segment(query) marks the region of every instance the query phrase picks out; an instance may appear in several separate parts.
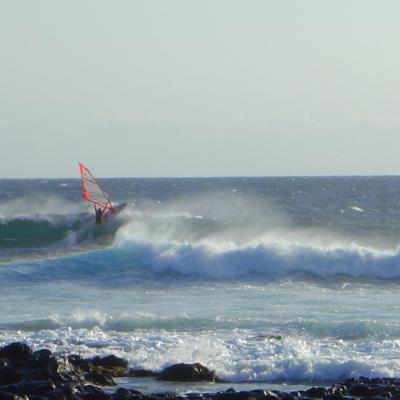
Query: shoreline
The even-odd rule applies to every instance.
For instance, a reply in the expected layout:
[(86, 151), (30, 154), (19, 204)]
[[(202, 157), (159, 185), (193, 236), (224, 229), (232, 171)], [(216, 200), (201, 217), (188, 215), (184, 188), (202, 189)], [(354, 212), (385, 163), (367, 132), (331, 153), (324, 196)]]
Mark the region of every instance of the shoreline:
[[(146, 400), (179, 399), (200, 400), (204, 399), (215, 400), (298, 400), (303, 399), (346, 400), (354, 398), (383, 399), (400, 399), (400, 378), (374, 378), (356, 377), (325, 386), (309, 387), (303, 390), (284, 391), (280, 390), (259, 388), (262, 384), (253, 383), (254, 389), (237, 391), (232, 386), (237, 386), (235, 383), (223, 381), (215, 373), (199, 363), (189, 364), (177, 364), (167, 367), (160, 372), (129, 369), (127, 360), (111, 355), (103, 357), (84, 358), (75, 354), (57, 356), (47, 349), (35, 351), (22, 342), (14, 342), (0, 348), (0, 400)], [(186, 393), (178, 393), (174, 391), (167, 391), (159, 393), (145, 393), (137, 389), (134, 383), (134, 379), (155, 379), (173, 384), (183, 384), (188, 388)], [(220, 391), (194, 391), (189, 388), (198, 387), (200, 382), (231, 386), (228, 389)], [(129, 388), (123, 387), (123, 381), (130, 380)]]

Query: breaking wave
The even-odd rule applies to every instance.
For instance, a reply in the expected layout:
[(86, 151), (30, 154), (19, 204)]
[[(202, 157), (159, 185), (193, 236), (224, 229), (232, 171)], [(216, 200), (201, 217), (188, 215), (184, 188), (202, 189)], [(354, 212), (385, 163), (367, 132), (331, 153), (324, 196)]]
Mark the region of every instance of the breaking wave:
[(91, 283), (112, 286), (136, 284), (143, 280), (183, 279), (188, 278), (220, 280), (245, 279), (273, 279), (286, 276), (317, 277), (325, 278), (342, 277), (377, 279), (400, 278), (400, 251), (385, 252), (364, 248), (325, 248), (286, 243), (282, 244), (261, 242), (238, 246), (232, 243), (194, 243), (131, 241), (117, 243), (111, 247), (79, 253), (75, 255), (60, 257), (56, 260), (22, 261), (3, 265), (0, 269), (0, 275), (7, 274), (7, 279), (36, 281), (69, 279), (69, 281), (78, 280), (86, 280)]
[[(67, 279), (72, 281), (79, 279), (102, 285), (129, 285), (145, 279), (188, 278), (225, 280), (240, 279), (273, 279), (290, 276), (329, 278), (343, 276), (366, 279), (400, 279), (400, 252), (397, 240), (389, 240), (378, 232), (366, 233), (364, 228), (355, 232), (341, 231), (334, 227), (293, 224), (285, 215), (274, 209), (272, 205), (261, 205), (249, 199), (242, 215), (217, 202), (215, 208), (207, 207), (204, 199), (198, 199), (198, 203), (185, 200), (155, 209), (128, 207), (121, 215), (104, 225), (96, 226), (92, 213), (84, 212), (66, 201), (63, 213), (56, 214), (52, 204), (47, 204), (46, 212), (40, 213), (33, 209), (29, 214), (9, 216), (16, 207), (15, 201), (12, 206), (3, 204), (0, 209), (0, 248), (3, 261), (0, 274), (7, 274), (8, 279), (20, 281), (27, 279), (31, 281)], [(32, 257), (32, 252), (43, 256), (39, 262)], [(23, 257), (25, 250), (31, 259)], [(11, 262), (7, 261), (15, 255)]]
[[(219, 376), (232, 382), (300, 382), (304, 383), (331, 382), (355, 376), (378, 377), (391, 377), (398, 376), (400, 372), (400, 364), (396, 357), (371, 357), (371, 354), (388, 355), (398, 350), (399, 345), (395, 341), (347, 342), (330, 338), (314, 339), (307, 339), (303, 337), (288, 336), (280, 340), (269, 338), (257, 341), (251, 333), (241, 330), (235, 330), (230, 332), (206, 331), (199, 332), (195, 335), (187, 332), (181, 332), (152, 330), (135, 334), (123, 332), (105, 332), (101, 330), (89, 330), (84, 328), (73, 330), (67, 328), (51, 332), (45, 331), (31, 333), (17, 332), (13, 334), (13, 340), (23, 339), (36, 350), (45, 347), (58, 353), (63, 352), (69, 353), (76, 352), (84, 356), (105, 355), (111, 353), (127, 359), (131, 367), (159, 371), (166, 366), (181, 362), (199, 362), (216, 371)], [(8, 333), (0, 330), (0, 345), (9, 341)]]
[(247, 341), (256, 342), (263, 342), (271, 340), (284, 340), (288, 337), (301, 336), (301, 333), (307, 332), (308, 337), (319, 338), (325, 338), (329, 337), (333, 340), (341, 340), (352, 341), (366, 339), (377, 339), (388, 336), (392, 339), (400, 339), (400, 324), (396, 321), (381, 323), (363, 320), (341, 321), (328, 321), (309, 319), (291, 319), (278, 322), (267, 318), (243, 317), (239, 319), (221, 315), (217, 315), (210, 317), (196, 317), (192, 315), (183, 314), (172, 316), (163, 316), (148, 312), (135, 312), (131, 315), (123, 315), (78, 309), (66, 317), (55, 314), (45, 318), (4, 323), (0, 324), (0, 330), (23, 331), (27, 332), (54, 331), (73, 329), (100, 330), (104, 332), (110, 332), (130, 333), (149, 331), (178, 332), (182, 333), (190, 331), (200, 332), (205, 331), (211, 331), (228, 332), (236, 329), (246, 332)]

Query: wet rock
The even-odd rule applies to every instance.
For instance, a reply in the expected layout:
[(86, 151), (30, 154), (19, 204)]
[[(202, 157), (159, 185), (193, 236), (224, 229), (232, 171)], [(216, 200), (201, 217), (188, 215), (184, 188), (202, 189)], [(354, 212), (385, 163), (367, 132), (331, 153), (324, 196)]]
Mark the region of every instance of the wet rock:
[(139, 400), (143, 398), (144, 396), (141, 392), (134, 390), (130, 390), (122, 388), (119, 388), (112, 396), (112, 400)]
[(313, 400), (313, 398), (305, 396), (304, 397), (300, 397), (300, 399), (298, 400)]
[(152, 394), (149, 396), (145, 396), (145, 399), (148, 400), (185, 400), (187, 399), (183, 399), (181, 396), (177, 396), (174, 392), (164, 392), (162, 393), (156, 393)]
[[(236, 400), (257, 400), (258, 398), (258, 397), (250, 392), (242, 391), (238, 391), (235, 396)], [(271, 400), (277, 400), (277, 396), (273, 396)]]
[(86, 380), (91, 382), (96, 385), (105, 386), (115, 386), (116, 384), (112, 377), (113, 376), (96, 371), (92, 371), (85, 374), (85, 378)]
[[(35, 360), (32, 364), (32, 359), (28, 363), (29, 368), (26, 372), (25, 379), (42, 380), (50, 380), (57, 384), (61, 384), (67, 382), (83, 382), (84, 378), (81, 370), (69, 363), (65, 357), (54, 357), (52, 356), (48, 358), (44, 357), (41, 361), (36, 364)], [(32, 365), (36, 365), (40, 367), (32, 368)], [(45, 364), (45, 359), (47, 359), (47, 364)], [(46, 367), (42, 367), (44, 365)]]
[(337, 393), (333, 393), (335, 394), (329, 393), (322, 398), (325, 400), (343, 400), (344, 398), (344, 396), (339, 392)]
[[(215, 396), (217, 400), (262, 400), (260, 399), (269, 400), (276, 400), (279, 398), (275, 393), (268, 391), (261, 390), (247, 391), (241, 391), (237, 392), (233, 389), (229, 389), (224, 392), (218, 392)], [(210, 396), (205, 396), (208, 397)]]
[(104, 367), (118, 367), (126, 369), (128, 368), (128, 361), (124, 359), (117, 357), (113, 355), (110, 355), (105, 357), (99, 358), (101, 357), (95, 357), (91, 360), (88, 361), (90, 361), (95, 365), (100, 365)]
[(52, 363), (56, 363), (56, 359), (50, 351), (46, 349), (42, 349), (33, 353), (28, 365), (32, 368), (44, 368), (48, 366)]
[(268, 334), (262, 334), (255, 336), (250, 339), (257, 340), (265, 340), (270, 339), (281, 340), (283, 339), (282, 335)]
[(85, 385), (82, 392), (78, 394), (80, 395), (78, 396), (85, 400), (110, 400), (111, 396), (107, 394), (102, 390), (99, 388), (95, 386), (89, 385)]
[(69, 397), (78, 391), (77, 390), (77, 389), (73, 383), (68, 382), (61, 385), (60, 388), (64, 394), (68, 397)]
[(3, 385), (7, 385), (15, 383), (21, 381), (21, 377), (19, 373), (15, 368), (7, 366), (6, 366), (1, 367), (0, 365), (0, 386)]
[(350, 387), (349, 392), (350, 395), (358, 397), (369, 396), (373, 395), (373, 391), (370, 386), (364, 383), (355, 383)]
[(65, 395), (61, 389), (57, 389), (48, 393), (47, 398), (51, 400), (67, 400), (67, 396)]
[(0, 400), (29, 400), (27, 396), (23, 395), (17, 395), (13, 393), (9, 393), (1, 392), (0, 390)]
[(33, 353), (30, 347), (27, 345), (23, 343), (19, 342), (14, 342), (0, 349), (0, 358), (5, 358), (9, 360), (13, 363), (14, 362), (22, 361), (30, 359)]
[(296, 399), (292, 394), (288, 393), (282, 393), (281, 398), (283, 400), (296, 400)]
[(74, 354), (70, 354), (72, 355), (67, 356), (68, 361), (73, 365), (78, 366), (80, 366), (84, 360), (80, 355)]
[(202, 395), (199, 393), (189, 393), (185, 396), (190, 400), (202, 400), (204, 399)]
[(3, 386), (1, 388), (3, 391), (20, 395), (28, 395), (31, 399), (31, 395), (42, 396), (46, 396), (48, 392), (53, 391), (56, 387), (53, 382), (47, 381), (24, 381), (19, 383), (11, 385)]
[(37, 369), (32, 369), (25, 374), (25, 379), (30, 380), (50, 380), (59, 381), (59, 376), (58, 378), (57, 372), (47, 368), (39, 368)]
[(95, 357), (91, 359), (83, 359), (78, 355), (72, 355), (67, 357), (68, 362), (76, 368), (78, 368), (85, 373), (86, 379), (93, 381), (99, 382), (100, 376), (101, 375), (108, 379), (110, 384), (113, 385), (113, 380), (108, 378), (126, 376), (127, 374), (127, 370), (128, 362), (124, 359), (113, 356), (109, 356), (101, 358), (99, 357)]
[(186, 364), (182, 363), (180, 364), (176, 364), (166, 368), (161, 372), (158, 378), (161, 380), (171, 381), (192, 382), (198, 381), (219, 382), (220, 380), (215, 373), (199, 363), (191, 364)]
[(326, 389), (323, 387), (312, 387), (305, 392), (306, 394), (306, 396), (313, 398), (322, 398), (328, 394), (327, 389)]
[(251, 396), (254, 397), (259, 400), (276, 400), (281, 398), (283, 394), (284, 393), (278, 392), (280, 391), (260, 390), (254, 390), (250, 391)]
[(150, 370), (140, 369), (130, 369), (127, 374), (127, 376), (132, 377), (157, 377), (159, 374)]
[(81, 356), (73, 354), (67, 357), (68, 362), (73, 366), (77, 368), (78, 368), (84, 372), (90, 372), (93, 365), (93, 364), (89, 359), (85, 359), (81, 358)]

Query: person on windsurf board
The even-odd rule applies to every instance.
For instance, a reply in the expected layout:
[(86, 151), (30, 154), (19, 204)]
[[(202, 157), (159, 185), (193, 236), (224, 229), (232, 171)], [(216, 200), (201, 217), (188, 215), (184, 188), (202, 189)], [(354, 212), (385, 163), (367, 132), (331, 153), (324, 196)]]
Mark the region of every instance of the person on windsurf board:
[(102, 209), (95, 206), (97, 205), (94, 205), (95, 211), (96, 220), (96, 224), (101, 224), (102, 222), (102, 216), (106, 209)]
[(94, 205), (95, 211), (95, 219), (97, 224), (101, 224), (106, 221), (109, 215), (116, 215), (124, 209), (127, 203), (112, 203), (107, 193), (103, 191), (90, 171), (81, 163), (79, 163), (81, 177), (82, 191), (82, 195), (84, 199), (90, 202)]

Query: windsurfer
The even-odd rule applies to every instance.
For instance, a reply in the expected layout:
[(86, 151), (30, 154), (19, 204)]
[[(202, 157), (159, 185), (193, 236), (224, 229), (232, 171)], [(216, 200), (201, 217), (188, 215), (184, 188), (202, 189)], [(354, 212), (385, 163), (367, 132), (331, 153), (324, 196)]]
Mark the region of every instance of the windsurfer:
[(82, 191), (82, 195), (84, 199), (90, 202), (94, 205), (95, 212), (95, 216), (96, 224), (102, 224), (106, 222), (110, 215), (117, 215), (126, 205), (126, 203), (122, 203), (116, 204), (112, 203), (108, 195), (101, 189), (96, 180), (89, 170), (81, 163), (79, 163), (81, 177)]
[(96, 223), (97, 224), (101, 224), (102, 222), (102, 216), (104, 212), (107, 209), (103, 208), (105, 209), (98, 208), (95, 206)]

